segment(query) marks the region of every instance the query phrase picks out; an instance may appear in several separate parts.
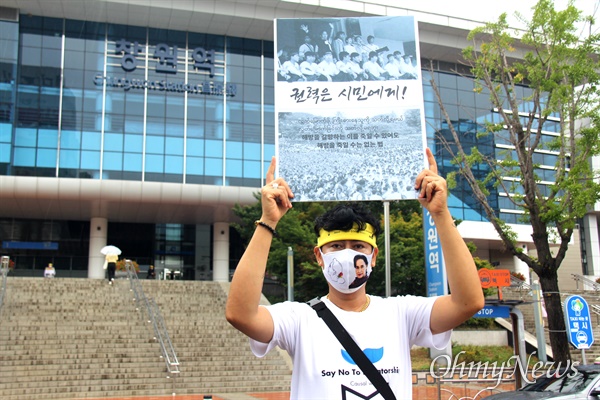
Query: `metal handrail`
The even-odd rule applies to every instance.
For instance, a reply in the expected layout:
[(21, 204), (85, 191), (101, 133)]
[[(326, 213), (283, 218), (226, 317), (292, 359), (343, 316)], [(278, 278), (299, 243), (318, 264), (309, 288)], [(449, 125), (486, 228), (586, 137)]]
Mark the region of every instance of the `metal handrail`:
[(600, 289), (600, 284), (591, 279), (588, 278), (582, 275), (576, 274), (571, 274), (571, 275), (576, 282), (576, 287), (578, 291), (579, 289), (579, 282), (582, 282), (584, 285), (583, 290), (585, 290), (585, 285), (587, 285), (591, 286), (594, 290), (595, 291), (599, 291)]
[(511, 287), (516, 287), (521, 290), (527, 290), (527, 291), (531, 290), (531, 286), (525, 281), (512, 275), (510, 277)]
[(4, 262), (5, 260), (3, 256), (2, 262), (0, 265), (0, 273), (2, 277), (1, 289), (0, 292), (0, 312), (2, 309), (3, 303), (6, 291), (7, 285), (7, 277), (9, 270), (9, 262), (7, 257), (6, 262)]
[(159, 308), (152, 298), (147, 297), (144, 292), (141, 284), (132, 264), (126, 261), (126, 269), (128, 278), (130, 282), (130, 287), (134, 294), (135, 300), (138, 304), (143, 304), (146, 308), (146, 310), (149, 320), (152, 324), (156, 338), (158, 342), (169, 373), (174, 374), (180, 373), (179, 366), (179, 362), (174, 348)]

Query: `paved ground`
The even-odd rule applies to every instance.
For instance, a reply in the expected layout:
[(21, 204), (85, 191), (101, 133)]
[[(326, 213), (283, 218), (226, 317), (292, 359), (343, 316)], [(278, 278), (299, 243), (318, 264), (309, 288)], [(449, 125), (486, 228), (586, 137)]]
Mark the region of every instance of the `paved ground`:
[[(446, 400), (467, 399), (478, 400), (500, 391), (507, 391), (514, 390), (514, 383), (501, 385), (493, 391), (489, 390), (485, 390), (486, 384), (469, 383), (468, 382), (453, 384), (443, 384), (439, 390), (436, 384), (423, 384), (413, 385), (413, 400), (428, 400), (437, 399)], [(84, 399), (88, 400), (193, 400), (289, 400), (289, 392), (271, 392), (269, 393), (247, 393), (249, 394), (238, 393), (201, 395), (147, 396), (125, 397), (95, 399)]]

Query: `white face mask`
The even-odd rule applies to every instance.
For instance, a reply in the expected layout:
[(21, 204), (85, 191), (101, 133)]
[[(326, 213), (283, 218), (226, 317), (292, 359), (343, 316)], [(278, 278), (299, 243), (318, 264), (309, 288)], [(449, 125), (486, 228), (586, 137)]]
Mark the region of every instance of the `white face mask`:
[(344, 293), (352, 293), (356, 291), (365, 284), (372, 271), (371, 262), (372, 258), (372, 254), (367, 255), (350, 249), (346, 249), (334, 252), (324, 253), (319, 249), (324, 262), (323, 272), (326, 279), (337, 291)]

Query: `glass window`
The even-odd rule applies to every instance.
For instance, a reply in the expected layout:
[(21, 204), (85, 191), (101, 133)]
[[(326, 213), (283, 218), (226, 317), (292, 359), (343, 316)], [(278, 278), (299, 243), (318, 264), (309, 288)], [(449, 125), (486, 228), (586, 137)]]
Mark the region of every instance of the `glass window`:
[(244, 158), (247, 160), (253, 160), (260, 161), (261, 152), (259, 151), (261, 150), (260, 143), (254, 143), (244, 142), (243, 146), (244, 148)]
[(223, 167), (222, 160), (220, 159), (210, 158), (206, 158), (205, 160), (205, 164), (206, 168), (205, 171), (205, 175), (210, 176), (215, 176), (219, 177), (223, 175)]
[(81, 169), (93, 169), (95, 170), (99, 168), (100, 164), (100, 151), (81, 151)]
[(10, 144), (4, 143), (0, 143), (0, 163), (6, 163), (10, 162), (11, 151), (11, 147)]
[(103, 154), (104, 159), (103, 164), (103, 169), (113, 171), (119, 171), (123, 169), (123, 154), (120, 152), (115, 152), (105, 151)]
[(33, 148), (29, 148), (15, 147), (14, 152), (14, 166), (33, 166), (35, 161), (36, 155), (36, 150)]
[(142, 155), (135, 153), (129, 153), (125, 152), (124, 156), (123, 171), (142, 172)]
[(195, 157), (187, 157), (187, 165), (186, 163), (187, 174), (202, 175), (204, 172), (204, 167), (203, 169), (204, 160), (203, 158)]
[(69, 168), (76, 169), (80, 166), (79, 161), (80, 152), (77, 150), (69, 150), (61, 149), (60, 154), (60, 159), (59, 168)]
[(182, 155), (183, 153), (183, 138), (181, 138), (167, 137), (166, 139), (165, 154), (178, 155)]
[(228, 177), (236, 177), (241, 178), (243, 175), (243, 164), (241, 160), (235, 160), (227, 159), (226, 164), (226, 172)]
[(23, 128), (15, 128), (15, 146), (19, 146), (34, 147), (36, 146), (37, 134), (37, 129)]
[(124, 143), (124, 149), (130, 152), (142, 152), (143, 150), (143, 139), (142, 135), (130, 134), (125, 134), (124, 137), (125, 142)]
[(243, 157), (243, 143), (239, 141), (234, 141), (228, 140), (226, 144), (226, 150), (227, 158), (230, 159), (242, 159)]
[(146, 139), (146, 153), (160, 154), (164, 153), (165, 141), (165, 140), (164, 136), (156, 136), (148, 135)]
[(193, 139), (189, 138), (185, 141), (187, 142), (187, 146), (186, 151), (188, 156), (200, 156), (200, 157), (204, 155), (204, 140), (198, 139)]
[(91, 150), (100, 150), (101, 146), (101, 134), (98, 132), (82, 132), (82, 149)]
[(155, 154), (146, 154), (146, 162), (145, 171), (153, 173), (164, 173), (164, 156)]
[(183, 157), (181, 156), (165, 156), (165, 171), (166, 173), (177, 174), (182, 174), (183, 172)]
[(243, 169), (244, 177), (249, 178), (261, 179), (260, 163), (260, 161), (250, 161), (246, 160), (243, 164)]
[(107, 151), (118, 151), (122, 152), (123, 150), (123, 136), (122, 134), (114, 133), (106, 133), (105, 135), (104, 150)]
[(219, 140), (207, 140), (205, 141), (206, 151), (206, 156), (211, 157), (222, 157), (223, 153), (223, 142)]
[(43, 129), (39, 129), (38, 134), (38, 147), (57, 148), (58, 142), (58, 131), (56, 130)]

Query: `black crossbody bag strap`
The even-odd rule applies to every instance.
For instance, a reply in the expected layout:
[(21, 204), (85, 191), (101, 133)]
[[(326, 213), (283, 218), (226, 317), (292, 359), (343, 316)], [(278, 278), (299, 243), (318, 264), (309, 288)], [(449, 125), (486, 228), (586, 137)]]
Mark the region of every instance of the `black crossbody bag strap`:
[(373, 364), (359, 347), (339, 321), (323, 302), (316, 297), (308, 303), (317, 313), (320, 318), (324, 321), (331, 330), (342, 345), (350, 355), (360, 369), (375, 387), (385, 400), (397, 400), (389, 385)]

